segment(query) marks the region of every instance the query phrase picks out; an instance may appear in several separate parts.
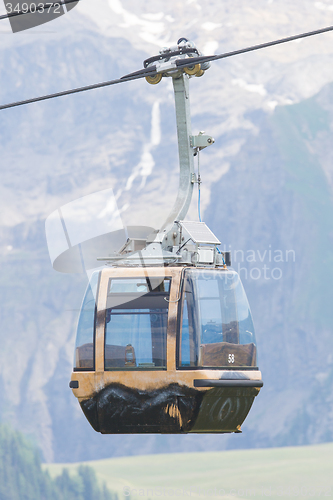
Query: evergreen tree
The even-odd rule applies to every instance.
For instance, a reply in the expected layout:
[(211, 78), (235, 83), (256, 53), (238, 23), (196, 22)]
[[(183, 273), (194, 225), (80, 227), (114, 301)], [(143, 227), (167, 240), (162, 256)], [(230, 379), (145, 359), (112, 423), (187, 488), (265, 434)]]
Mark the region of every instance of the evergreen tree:
[(76, 475), (70, 475), (67, 469), (63, 469), (62, 474), (53, 480), (47, 472), (42, 470), (40, 457), (37, 449), (25, 438), (20, 433), (12, 431), (7, 425), (0, 425), (0, 500), (117, 500), (117, 495), (109, 492), (105, 486), (100, 488), (94, 470), (86, 466), (80, 466)]

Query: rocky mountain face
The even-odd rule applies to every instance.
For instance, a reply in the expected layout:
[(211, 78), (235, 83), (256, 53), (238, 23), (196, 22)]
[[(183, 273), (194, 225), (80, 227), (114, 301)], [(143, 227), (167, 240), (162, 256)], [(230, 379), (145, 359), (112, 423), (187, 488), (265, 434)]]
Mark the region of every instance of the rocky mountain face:
[[(332, 310), (331, 306), (333, 211), (330, 176), (333, 169), (327, 165), (327, 170), (321, 159), (325, 155), (326, 161), (331, 154), (329, 145), (332, 129), (332, 85), (327, 85), (320, 93), (313, 97), (287, 107), (277, 107), (272, 115), (258, 113), (254, 118), (260, 131), (258, 135), (247, 140), (218, 187), (213, 188), (212, 196), (217, 202), (206, 212), (215, 230), (221, 229), (234, 255), (234, 266), (239, 271), (249, 295), (258, 332), (258, 343), (260, 347), (260, 363), (266, 382), (265, 389), (249, 420), (251, 442), (256, 446), (309, 443), (319, 440), (332, 439), (332, 400), (331, 395), (332, 373)], [(242, 232), (237, 231), (237, 221), (242, 221)]]
[[(84, 275), (62, 275), (51, 269), (43, 226), (49, 214), (64, 204), (108, 187), (113, 189), (123, 224), (159, 227), (175, 197), (178, 183), (176, 134), (172, 88), (170, 80), (155, 86), (139, 81), (0, 112), (0, 200), (1, 323), (0, 336), (0, 418), (34, 437), (48, 461), (74, 461), (137, 453), (272, 446), (321, 442), (333, 439), (332, 274), (333, 204), (332, 134), (333, 118), (332, 33), (216, 62), (203, 77), (190, 80), (194, 133), (203, 130), (215, 137), (215, 144), (201, 155), (203, 218), (232, 254), (233, 266), (240, 274), (249, 297), (257, 331), (259, 362), (265, 384), (239, 436), (99, 436), (90, 428), (68, 386), (72, 363), (76, 320), (86, 284)], [(232, 3), (191, 0), (180, 2), (99, 0), (82, 2), (74, 10), (57, 21), (14, 35), (4, 21), (1, 27), (0, 102), (4, 103), (115, 78), (139, 69), (144, 59), (157, 53), (160, 47), (174, 44), (181, 35), (193, 39), (205, 54), (220, 53), (332, 24), (333, 6), (329, 1), (276, 2), (259, 0), (254, 7), (241, 0)], [(197, 220), (196, 194), (188, 216)]]

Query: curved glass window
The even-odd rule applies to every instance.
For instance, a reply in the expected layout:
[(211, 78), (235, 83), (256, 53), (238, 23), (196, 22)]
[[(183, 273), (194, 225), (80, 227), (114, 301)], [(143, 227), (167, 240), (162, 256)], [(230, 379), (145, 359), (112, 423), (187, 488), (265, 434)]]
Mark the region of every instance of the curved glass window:
[(168, 301), (170, 290), (170, 278), (149, 277), (145, 278), (110, 278), (107, 303), (105, 330), (105, 370), (133, 370), (166, 369), (166, 349), (167, 335)]
[(78, 324), (75, 350), (74, 369), (79, 370), (94, 370), (94, 338), (95, 328), (96, 302), (97, 291), (99, 280), (99, 272), (94, 272), (88, 285), (81, 309)]
[(184, 274), (182, 292), (182, 299), (180, 303), (180, 339), (178, 347), (178, 367), (225, 367), (256, 366), (256, 346), (254, 328), (248, 302), (241, 282), (237, 273), (232, 271), (199, 269), (186, 269)]

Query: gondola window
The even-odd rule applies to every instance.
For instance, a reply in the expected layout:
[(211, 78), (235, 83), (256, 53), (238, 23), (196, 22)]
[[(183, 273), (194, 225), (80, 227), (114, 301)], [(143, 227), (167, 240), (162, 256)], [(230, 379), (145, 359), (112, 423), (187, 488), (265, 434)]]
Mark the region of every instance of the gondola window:
[(170, 289), (170, 279), (155, 278), (124, 278), (110, 279), (105, 322), (105, 370), (137, 370), (166, 369), (166, 350), (168, 307), (168, 300)]
[(182, 298), (180, 305), (182, 311), (180, 327), (181, 339), (179, 343), (178, 366), (182, 368), (198, 367), (217, 368), (223, 367), (256, 366), (256, 342), (252, 318), (247, 299), (242, 285), (237, 273), (230, 271), (223, 273), (212, 270), (187, 269), (184, 274)]
[(99, 272), (94, 272), (88, 285), (81, 309), (77, 330), (76, 344), (75, 349), (74, 370), (94, 370), (94, 343), (95, 327), (96, 305), (96, 300), (99, 277)]

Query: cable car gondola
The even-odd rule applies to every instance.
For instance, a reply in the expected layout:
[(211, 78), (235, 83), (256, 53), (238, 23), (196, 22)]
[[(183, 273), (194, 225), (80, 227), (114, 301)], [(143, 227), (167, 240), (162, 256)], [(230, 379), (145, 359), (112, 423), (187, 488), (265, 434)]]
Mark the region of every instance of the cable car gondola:
[[(174, 85), (180, 167), (179, 191), (173, 209), (159, 230), (147, 233), (147, 228), (131, 228), (128, 239), (116, 255), (96, 258), (100, 242), (104, 246), (113, 239), (108, 235), (71, 247), (54, 260), (53, 268), (69, 273), (84, 256), (95, 265), (105, 260), (105, 267), (92, 274), (82, 305), (78, 324), (74, 366), (70, 385), (92, 427), (102, 433), (137, 433), (238, 432), (263, 384), (256, 360), (256, 345), (253, 324), (246, 296), (238, 275), (230, 267), (230, 255), (218, 249), (219, 241), (203, 222), (184, 222), (191, 199), (194, 184), (198, 184), (200, 201), (200, 173), (195, 174), (193, 157), (215, 141), (202, 133), (196, 136), (191, 135), (188, 78), (202, 76), (213, 61), (331, 31), (333, 26), (217, 55), (202, 56), (193, 43), (184, 38), (180, 39), (175, 47), (161, 49), (160, 55), (144, 60), (144, 68), (118, 79), (7, 104), (0, 106), (0, 110), (144, 78), (151, 84), (157, 84), (165, 77), (171, 77)], [(60, 213), (60, 223), (65, 233), (64, 240), (69, 240), (64, 221)], [(14, 15), (30, 13), (22, 11)], [(116, 239), (122, 234), (119, 230)]]
[(202, 432), (238, 432), (262, 384), (260, 372), (256, 365), (256, 346), (252, 319), (245, 293), (237, 273), (219, 266), (170, 266), (164, 267), (114, 267), (104, 269), (93, 274), (84, 299), (79, 321), (75, 352), (75, 365), (70, 385), (85, 415), (95, 430), (104, 433), (173, 433)]
[[(157, 84), (165, 77), (171, 77), (174, 86), (180, 168), (179, 190), (173, 209), (159, 230), (146, 233), (146, 228), (131, 228), (128, 239), (117, 254), (97, 258), (93, 249), (110, 241), (109, 235), (104, 235), (95, 246), (96, 240), (88, 240), (85, 246), (73, 245), (52, 262), (55, 269), (67, 272), (86, 256), (90, 262), (105, 261), (105, 267), (92, 274), (83, 302), (79, 318), (75, 351), (75, 361), (70, 385), (92, 427), (102, 433), (137, 433), (238, 432), (263, 384), (257, 365), (255, 336), (249, 305), (238, 275), (230, 267), (230, 255), (218, 249), (219, 241), (203, 222), (184, 221), (191, 199), (194, 184), (198, 184), (200, 201), (200, 173), (195, 174), (193, 157), (215, 140), (201, 133), (196, 136), (191, 135), (188, 78), (202, 76), (213, 61), (331, 31), (333, 26), (320, 29), (214, 56), (203, 56), (191, 41), (181, 38), (175, 47), (161, 49), (160, 55), (144, 60), (144, 68), (118, 79), (3, 105), (0, 110), (144, 78), (151, 84)], [(60, 213), (60, 224), (65, 232), (64, 240), (69, 242), (66, 226)], [(31, 13), (21, 11), (14, 16)]]
[[(189, 78), (201, 75), (209, 68), (209, 63), (191, 64), (191, 58), (201, 56), (194, 44), (186, 39), (180, 39), (176, 47), (161, 50), (160, 55), (143, 62), (148, 71), (151, 65), (159, 65), (160, 71), (154, 76), (146, 76), (147, 81), (152, 84), (158, 84), (164, 76), (172, 78), (174, 88), (180, 165), (180, 185), (175, 205), (162, 227), (143, 238), (129, 238), (116, 255), (99, 257), (106, 265), (92, 275), (83, 303), (79, 319), (75, 352), (75, 363), (70, 385), (92, 427), (100, 433), (173, 433), (238, 432), (263, 384), (256, 362), (256, 342), (250, 310), (239, 276), (227, 264), (229, 255), (218, 250), (220, 242), (203, 221), (184, 221), (191, 200), (194, 184), (201, 185), (200, 172), (194, 172), (194, 157), (202, 149), (214, 143), (214, 139), (202, 133), (196, 136), (191, 135), (189, 99)], [(189, 64), (183, 68), (177, 68), (176, 62), (185, 59)]]
[[(174, 87), (180, 168), (179, 190), (173, 209), (160, 229), (147, 234), (146, 228), (131, 228), (128, 239), (116, 255), (96, 258), (99, 246), (114, 240), (109, 234), (71, 247), (65, 223), (59, 208), (60, 224), (65, 234), (56, 233), (57, 247), (63, 247), (65, 240), (70, 248), (53, 260), (53, 267), (66, 273), (77, 266), (77, 261), (84, 262), (84, 256), (91, 262), (105, 261), (105, 267), (92, 274), (83, 302), (78, 323), (74, 366), (70, 385), (92, 427), (102, 433), (173, 433), (238, 432), (263, 384), (256, 360), (256, 345), (253, 324), (247, 299), (238, 275), (230, 267), (230, 255), (218, 249), (219, 241), (203, 222), (184, 221), (191, 200), (194, 183), (198, 183), (200, 200), (200, 172), (195, 173), (193, 157), (215, 141), (202, 133), (196, 136), (191, 135), (188, 78), (202, 76), (213, 61), (332, 31), (333, 26), (324, 28), (218, 55), (203, 56), (191, 41), (181, 38), (175, 47), (162, 49), (158, 55), (144, 61), (144, 68), (118, 79), (2, 105), (1, 110), (144, 78), (151, 84), (157, 84), (165, 77), (171, 77)], [(0, 17), (4, 19), (33, 13), (30, 9)], [(116, 231), (116, 241), (123, 232)]]

